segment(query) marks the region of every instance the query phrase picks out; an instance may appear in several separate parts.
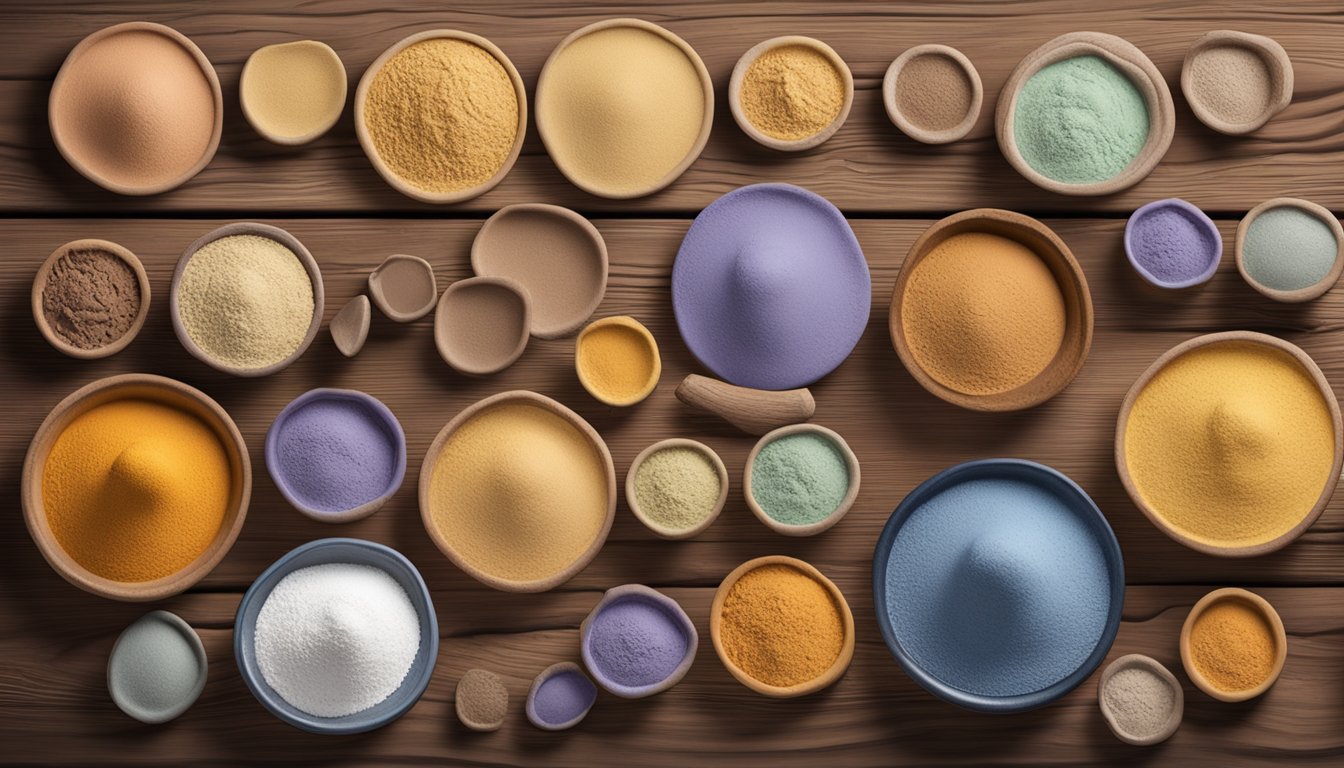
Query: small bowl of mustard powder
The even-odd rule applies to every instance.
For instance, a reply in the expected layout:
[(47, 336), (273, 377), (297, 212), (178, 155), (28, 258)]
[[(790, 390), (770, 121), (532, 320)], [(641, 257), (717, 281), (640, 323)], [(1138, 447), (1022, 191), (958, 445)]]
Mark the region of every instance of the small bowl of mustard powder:
[(854, 86), (851, 70), (834, 49), (819, 40), (803, 36), (783, 36), (766, 40), (749, 49), (736, 64), (729, 83), (730, 108), (735, 120), (744, 133), (762, 145), (780, 151), (801, 151), (818, 146), (836, 133), (846, 120), (852, 106)]
[(625, 497), (630, 510), (637, 519), (658, 536), (674, 540), (694, 537), (705, 530), (717, 519), (725, 504), (729, 487), (729, 476), (723, 461), (714, 450), (701, 442), (684, 438), (669, 438), (647, 446), (631, 463), (625, 482)]

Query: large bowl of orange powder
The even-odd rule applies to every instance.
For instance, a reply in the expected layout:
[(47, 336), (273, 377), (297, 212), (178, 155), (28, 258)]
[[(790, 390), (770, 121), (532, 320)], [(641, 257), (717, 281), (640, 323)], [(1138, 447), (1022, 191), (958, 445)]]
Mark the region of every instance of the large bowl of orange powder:
[(88, 592), (127, 602), (156, 600), (183, 592), (209, 573), (231, 548), (244, 522), (251, 491), (250, 460), (240, 431), (222, 407), (202, 392), (175, 380), (147, 374), (128, 374), (99, 379), (68, 396), (52, 410), (35, 435), (24, 463), (21, 487), (26, 526), (47, 562), (66, 580)]

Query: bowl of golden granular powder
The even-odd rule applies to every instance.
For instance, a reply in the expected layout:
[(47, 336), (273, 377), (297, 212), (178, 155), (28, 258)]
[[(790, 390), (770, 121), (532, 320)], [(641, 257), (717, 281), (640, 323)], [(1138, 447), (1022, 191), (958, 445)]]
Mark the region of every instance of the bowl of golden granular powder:
[(1282, 620), (1272, 605), (1261, 596), (1240, 588), (1221, 588), (1207, 594), (1194, 605), (1181, 629), (1179, 646), (1183, 666), (1190, 679), (1199, 689), (1219, 701), (1236, 702), (1249, 700), (1265, 693), (1279, 678), (1287, 657), (1287, 636)]
[(355, 123), (359, 142), (376, 170), (393, 188), (414, 199), (432, 203), (456, 203), (475, 197), (495, 187), (511, 169), (521, 150), (527, 123), (527, 98), (521, 77), (505, 53), (484, 37), (460, 31), (438, 29), (413, 34), (390, 47), (372, 63), (361, 79), (355, 94)]
[(730, 109), (739, 127), (751, 138), (764, 146), (781, 151), (799, 151), (817, 146), (832, 136), (847, 119), (853, 100), (853, 78), (850, 69), (832, 47), (816, 39), (802, 36), (784, 36), (766, 40), (749, 49), (739, 60), (732, 73), (729, 86)]

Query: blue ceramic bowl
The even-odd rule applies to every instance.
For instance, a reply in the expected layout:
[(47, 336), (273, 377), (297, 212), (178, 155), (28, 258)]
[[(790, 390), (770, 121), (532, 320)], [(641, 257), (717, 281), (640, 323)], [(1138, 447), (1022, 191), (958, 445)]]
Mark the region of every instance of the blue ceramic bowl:
[[(349, 538), (328, 538), (313, 541), (291, 550), (265, 570), (246, 592), (239, 606), (235, 621), (234, 654), (242, 677), (248, 688), (266, 709), (285, 722), (311, 733), (340, 735), (365, 732), (387, 725), (404, 714), (417, 702), (429, 684), (437, 657), (439, 642), (437, 619), (428, 589), (415, 566), (395, 549), (374, 542)], [(335, 718), (313, 716), (292, 706), (267, 684), (257, 664), (254, 645), (254, 636), (257, 617), (266, 599), (277, 584), (291, 572), (307, 567), (328, 563), (345, 563), (371, 566), (384, 570), (405, 590), (420, 619), (420, 646), (412, 665), (400, 687), (387, 698), (373, 707), (354, 714)]]
[[(1169, 198), (1151, 202), (1136, 209), (1127, 221), (1123, 238), (1124, 249), (1129, 263), (1142, 278), (1150, 284), (1162, 289), (1179, 290), (1201, 285), (1211, 279), (1216, 272), (1222, 257), (1222, 237), (1216, 225), (1203, 211), (1186, 201), (1178, 198)], [(1167, 210), (1172, 210), (1185, 217), (1192, 225), (1205, 231), (1210, 236), (1211, 248), (1207, 253), (1197, 255), (1205, 261), (1201, 271), (1183, 280), (1169, 280), (1161, 278), (1148, 269), (1141, 254), (1137, 253), (1137, 247), (1133, 240), (1133, 232), (1137, 224), (1146, 217)]]
[[(945, 700), (973, 710), (998, 713), (1020, 712), (1043, 706), (1061, 698), (1088, 677), (1104, 659), (1113, 643), (1120, 624), (1125, 592), (1123, 559), (1119, 545), (1107, 520), (1085, 491), (1065, 475), (1045, 465), (1020, 459), (986, 459), (959, 464), (934, 475), (909, 493), (892, 514), (879, 537), (873, 560), (873, 584), (874, 606), (885, 643), (909, 676), (928, 691)], [(1110, 577), (1110, 605), (1103, 631), (1094, 649), (1084, 662), (1070, 674), (1046, 688), (1023, 695), (999, 697), (974, 694), (948, 684), (930, 674), (903, 647), (893, 628), (887, 605), (887, 568), (891, 550), (902, 526), (915, 510), (950, 487), (973, 479), (1005, 479), (1030, 483), (1054, 493), (1068, 504), (1092, 529), (1105, 558)]]

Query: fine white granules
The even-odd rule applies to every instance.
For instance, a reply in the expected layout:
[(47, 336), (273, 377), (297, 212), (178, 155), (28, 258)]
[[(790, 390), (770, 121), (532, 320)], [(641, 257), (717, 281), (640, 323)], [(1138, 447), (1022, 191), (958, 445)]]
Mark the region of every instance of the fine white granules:
[(307, 567), (290, 573), (277, 584), (261, 607), (255, 627), (254, 645), (257, 662), (266, 683), (290, 704), (308, 714), (321, 717), (341, 717), (359, 712), (378, 704), (398, 689), (411, 667), (420, 646), (419, 616), (403, 588), (383, 570), (365, 565), (334, 563)]

